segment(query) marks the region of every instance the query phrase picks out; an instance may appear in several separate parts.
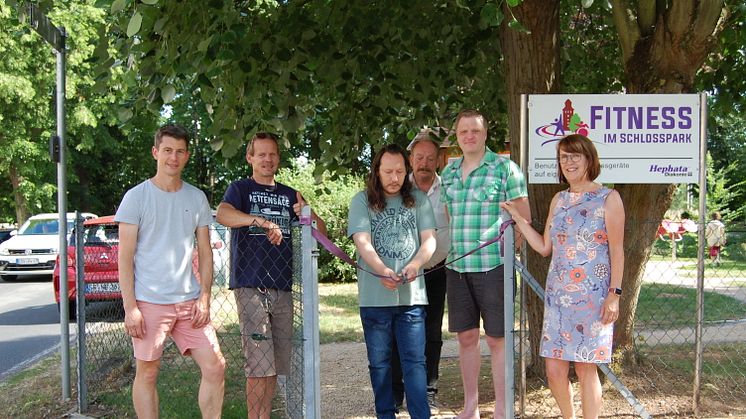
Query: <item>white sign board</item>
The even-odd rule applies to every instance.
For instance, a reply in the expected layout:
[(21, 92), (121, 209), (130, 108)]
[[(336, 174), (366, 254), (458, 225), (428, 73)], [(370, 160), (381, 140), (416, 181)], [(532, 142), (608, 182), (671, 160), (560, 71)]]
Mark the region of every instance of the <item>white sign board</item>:
[(695, 94), (617, 95), (566, 95), (530, 95), (528, 100), (529, 182), (537, 184), (558, 183), (556, 153), (556, 145), (561, 138), (574, 133), (583, 134), (593, 141), (601, 161), (601, 173), (597, 181), (604, 183), (697, 183), (699, 174), (700, 114), (700, 96)]

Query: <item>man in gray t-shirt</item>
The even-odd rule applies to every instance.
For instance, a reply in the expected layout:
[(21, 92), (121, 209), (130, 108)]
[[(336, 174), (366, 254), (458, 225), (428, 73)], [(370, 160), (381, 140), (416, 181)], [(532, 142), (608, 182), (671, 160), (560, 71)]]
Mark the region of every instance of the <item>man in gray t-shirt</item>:
[[(132, 392), (134, 408), (138, 417), (157, 417), (159, 411), (156, 384), (166, 336), (170, 335), (183, 355), (190, 355), (200, 367), (202, 375), (199, 393), (199, 405), (203, 418), (220, 418), (224, 391), (224, 375), (225, 361), (221, 353), (215, 332), (210, 323), (210, 302), (213, 273), (212, 253), (208, 228), (212, 220), (210, 208), (204, 193), (181, 179), (181, 173), (188, 160), (189, 135), (184, 128), (173, 125), (165, 125), (156, 132), (152, 154), (157, 163), (156, 175), (131, 189), (124, 196), (115, 217), (119, 225), (119, 280), (125, 313), (125, 329), (132, 339), (136, 361), (136, 372)], [(191, 268), (196, 235), (199, 272), (199, 281)]]

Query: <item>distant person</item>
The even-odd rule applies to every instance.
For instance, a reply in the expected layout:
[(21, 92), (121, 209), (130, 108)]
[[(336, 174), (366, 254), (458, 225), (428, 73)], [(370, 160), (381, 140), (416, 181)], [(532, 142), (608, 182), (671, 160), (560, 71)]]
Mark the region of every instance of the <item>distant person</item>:
[(360, 313), (365, 339), (377, 418), (394, 419), (396, 410), (392, 384), (391, 358), (394, 338), (397, 342), (409, 415), (415, 419), (425, 419), (431, 417), (427, 397), (427, 379), (425, 367), (425, 307), (428, 303), (425, 279), (422, 275), (422, 266), (429, 262), (436, 246), (434, 217), (430, 202), (425, 194), (413, 187), (409, 177), (411, 170), (404, 149), (394, 144), (384, 147), (376, 153), (373, 159), (365, 190), (358, 193), (352, 199), (348, 217), (348, 234), (354, 241), (358, 255), (358, 263), (362, 268), (357, 270)]
[[(157, 163), (156, 175), (126, 192), (115, 216), (119, 226), (119, 280), (125, 313), (125, 330), (132, 339), (136, 361), (136, 373), (132, 390), (133, 405), (138, 418), (157, 418), (159, 414), (159, 402), (156, 384), (159, 373), (160, 361), (167, 336), (171, 336), (182, 354), (191, 356), (200, 368), (201, 378), (198, 400), (202, 418), (220, 418), (224, 393), (224, 375), (225, 361), (219, 347), (217, 336), (210, 322), (210, 304), (213, 267), (208, 228), (212, 220), (211, 211), (204, 193), (181, 179), (181, 175), (189, 157), (189, 133), (177, 125), (165, 125), (156, 132), (152, 154)], [(193, 247), (196, 236), (200, 283), (196, 278), (192, 269)]]
[(726, 235), (725, 226), (721, 219), (721, 214), (716, 211), (711, 213), (711, 220), (706, 224), (705, 236), (709, 250), (709, 256), (714, 265), (721, 265), (721, 260), (720, 256), (723, 248), (726, 244)]
[[(269, 418), (278, 375), (287, 375), (290, 370), (291, 341), (293, 320), (292, 281), (292, 266), (291, 223), (298, 220), (304, 201), (299, 192), (275, 180), (280, 160), (278, 139), (274, 134), (258, 132), (247, 145), (246, 159), (252, 168), (252, 176), (230, 184), (217, 211), (217, 221), (231, 230), (231, 255), (229, 288), (233, 290), (237, 306), (245, 363), (247, 409), (249, 418)], [(326, 234), (325, 221), (312, 214), (319, 230)]]
[(529, 220), (522, 215), (513, 203), (505, 203), (500, 206), (508, 211), (532, 248), (543, 256), (553, 255), (546, 281), (544, 316), (540, 353), (545, 359), (547, 376), (550, 389), (559, 406), (563, 418), (575, 418), (572, 388), (568, 376), (570, 362), (574, 362), (575, 372), (578, 377), (584, 418), (598, 418), (602, 403), (602, 389), (595, 364), (611, 362), (613, 323), (618, 319), (624, 263), (623, 239), (625, 213), (619, 192), (594, 182), (600, 173), (600, 164), (594, 144), (585, 136), (574, 134), (562, 138), (557, 145), (557, 163), (560, 183), (568, 184), (569, 188), (556, 194), (551, 201), (543, 236), (532, 228)]
[[(428, 303), (425, 307), (426, 316), (425, 321), (425, 356), (427, 379), (427, 390), (428, 402), (433, 415), (438, 409), (436, 397), (438, 392), (439, 364), (443, 342), (442, 335), (442, 322), (444, 313), (446, 289), (446, 276), (443, 267), (445, 259), (450, 249), (450, 237), (448, 217), (444, 203), (441, 199), (441, 178), (436, 172), (440, 155), (440, 144), (432, 137), (430, 130), (422, 130), (409, 145), (410, 154), (409, 159), (412, 170), (409, 179), (414, 187), (427, 195), (433, 209), (436, 227), (436, 248), (431, 258), (423, 267)], [(394, 346), (392, 357), (392, 370), (394, 394), (397, 410), (403, 406), (404, 390), (401, 367), (397, 346)]]
[[(449, 261), (474, 249), (484, 242), (496, 237), (504, 220), (499, 206), (501, 202), (511, 201), (524, 218), (530, 219), (526, 183), (520, 167), (509, 159), (499, 156), (486, 147), (488, 125), (484, 116), (476, 110), (464, 110), (456, 118), (454, 129), (463, 157), (452, 162), (441, 173), (441, 195), (450, 216), (451, 251)], [(480, 418), (478, 388), (481, 363), (480, 340), (480, 318), (483, 324), (491, 359), (492, 378), (495, 397), (494, 417), (504, 418), (504, 305), (505, 301), (503, 263), (498, 244), (493, 244), (451, 264), (446, 270), (449, 331), (457, 333), (460, 365), (464, 392), (464, 408), (459, 419)]]

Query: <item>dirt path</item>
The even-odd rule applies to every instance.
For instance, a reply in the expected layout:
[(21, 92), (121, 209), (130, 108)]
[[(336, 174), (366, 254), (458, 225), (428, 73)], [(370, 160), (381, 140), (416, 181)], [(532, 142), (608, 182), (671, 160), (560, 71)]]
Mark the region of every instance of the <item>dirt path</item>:
[[(373, 396), (368, 373), (366, 352), (364, 343), (337, 343), (321, 345), (321, 416), (325, 418), (374, 418)], [(691, 417), (682, 413), (690, 410), (691, 402), (689, 392), (665, 397), (648, 395), (643, 391), (637, 395), (651, 413), (665, 417)], [(719, 342), (746, 342), (746, 319), (703, 327), (703, 340), (708, 343)], [(680, 285), (686, 287), (696, 287), (696, 278), (677, 276), (677, 266), (667, 262), (649, 262), (645, 274), (645, 281)], [(746, 278), (719, 277), (717, 271), (706, 271), (705, 289), (729, 296), (746, 302), (746, 287), (741, 287), (739, 281), (746, 282)], [(639, 337), (655, 344), (693, 343), (695, 334), (693, 328), (646, 330), (638, 332)], [(547, 390), (533, 393), (528, 402), (531, 407), (530, 417), (555, 417), (559, 413)], [(610, 388), (605, 388), (604, 405), (604, 417), (624, 418), (633, 417), (630, 406)], [(456, 341), (452, 339), (444, 342), (442, 359), (458, 359), (458, 349)], [(434, 418), (452, 418), (459, 412), (443, 407)], [(735, 412), (743, 412), (741, 407), (728, 413), (729, 417), (745, 417)], [(489, 353), (483, 342), (482, 353), (485, 357)], [(645, 383), (628, 383), (635, 387), (644, 387)], [(398, 418), (410, 418), (404, 411)], [(719, 411), (730, 411), (726, 406)]]
[[(373, 395), (367, 365), (367, 357), (364, 343), (336, 343), (321, 345), (321, 396), (322, 400), (321, 413), (322, 418), (375, 418)], [(456, 340), (445, 340), (442, 352), (441, 359), (458, 359), (458, 349)], [(447, 418), (454, 417), (458, 412), (443, 407), (434, 418)], [(482, 341), (482, 355), (489, 355), (486, 344)], [(398, 418), (410, 418), (404, 411)]]

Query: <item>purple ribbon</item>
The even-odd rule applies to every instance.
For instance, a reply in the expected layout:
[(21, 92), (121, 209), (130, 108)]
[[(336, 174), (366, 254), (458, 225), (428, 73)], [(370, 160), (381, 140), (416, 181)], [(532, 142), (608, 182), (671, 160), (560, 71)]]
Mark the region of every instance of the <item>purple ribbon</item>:
[[(356, 268), (375, 276), (379, 278), (389, 278), (387, 277), (365, 269), (358, 264), (340, 248), (336, 245), (326, 236), (315, 228), (312, 227), (312, 237), (328, 251), (342, 260)], [(441, 269), (486, 247), (500, 241), (500, 251), (501, 257), (504, 256), (504, 241), (503, 237), (505, 231), (511, 224), (515, 224), (513, 220), (507, 220), (502, 223), (499, 230), (499, 234), (494, 238), (489, 240), (461, 256), (446, 263), (436, 269)], [(301, 220), (301, 224), (310, 225), (310, 221)], [(413, 280), (420, 276), (425, 276), (421, 274), (411, 280)]]

